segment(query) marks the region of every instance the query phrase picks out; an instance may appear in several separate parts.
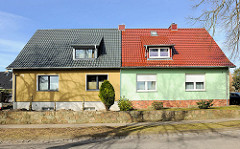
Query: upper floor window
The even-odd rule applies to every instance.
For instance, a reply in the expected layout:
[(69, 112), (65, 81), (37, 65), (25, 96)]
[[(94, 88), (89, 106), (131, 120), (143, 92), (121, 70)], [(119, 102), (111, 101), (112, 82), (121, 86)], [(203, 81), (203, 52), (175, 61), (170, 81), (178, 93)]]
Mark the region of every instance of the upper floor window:
[(204, 91), (205, 89), (205, 75), (203, 74), (186, 74), (185, 87), (186, 91)]
[(38, 78), (38, 91), (58, 91), (59, 82), (59, 78), (58, 75), (39, 75)]
[(96, 58), (95, 49), (75, 49), (75, 57), (73, 58), (78, 59), (87, 59)]
[(160, 47), (162, 48), (149, 48), (149, 58), (170, 58), (170, 48), (164, 47)]

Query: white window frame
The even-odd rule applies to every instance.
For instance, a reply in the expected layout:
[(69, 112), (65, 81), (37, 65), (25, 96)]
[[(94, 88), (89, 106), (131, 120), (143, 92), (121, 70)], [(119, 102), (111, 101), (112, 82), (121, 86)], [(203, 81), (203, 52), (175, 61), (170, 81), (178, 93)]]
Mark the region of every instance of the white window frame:
[[(37, 82), (36, 85), (37, 85), (36, 89), (37, 87), (37, 91), (42, 92), (58, 92), (59, 90), (59, 75), (55, 74), (49, 74), (51, 75), (45, 74), (41, 74), (37, 75), (37, 80), (36, 78)], [(40, 90), (39, 87), (39, 76), (49, 76), (47, 77), (52, 76), (57, 76), (58, 78), (58, 89), (56, 90), (49, 90), (51, 89), (45, 90)], [(48, 83), (49, 83), (49, 82), (48, 81)], [(48, 85), (49, 87), (49, 84)]]
[[(206, 80), (205, 82), (206, 79), (205, 74), (201, 73), (203, 74), (185, 74), (185, 82), (184, 87), (185, 85), (185, 91), (206, 91)], [(204, 86), (203, 84), (204, 88), (202, 89), (196, 89), (196, 83), (198, 82), (203, 82)], [(186, 89), (186, 83), (189, 82), (193, 82), (193, 84), (194, 88), (192, 89)], [(195, 76), (196, 80), (188, 81), (187, 80), (187, 75), (192, 76), (190, 75)], [(197, 76), (201, 77), (205, 77), (203, 78), (199, 79), (201, 78), (196, 78)]]
[[(171, 57), (170, 54), (170, 48), (168, 47), (159, 47), (155, 48), (149, 48), (149, 58), (153, 59), (158, 58), (170, 58)], [(168, 56), (160, 56), (161, 54), (160, 55), (161, 50), (159, 49), (168, 49)], [(158, 49), (158, 56), (156, 57), (150, 55), (152, 49)]]
[[(136, 77), (136, 91), (139, 92), (156, 92), (157, 90), (157, 75), (155, 74), (137, 74)], [(138, 81), (138, 76), (148, 76), (149, 75), (150, 76), (151, 75), (156, 77), (155, 82), (155, 89), (153, 90), (147, 90), (148, 84), (148, 80), (144, 81)], [(145, 89), (143, 90), (138, 90), (137, 87), (137, 83), (140, 82), (145, 82)]]
[[(73, 51), (73, 60), (77, 60), (90, 59), (96, 59), (97, 57), (97, 55), (98, 51), (96, 45), (95, 48), (74, 48)], [(89, 50), (87, 49), (92, 49), (94, 52), (94, 58), (76, 58), (76, 50)]]

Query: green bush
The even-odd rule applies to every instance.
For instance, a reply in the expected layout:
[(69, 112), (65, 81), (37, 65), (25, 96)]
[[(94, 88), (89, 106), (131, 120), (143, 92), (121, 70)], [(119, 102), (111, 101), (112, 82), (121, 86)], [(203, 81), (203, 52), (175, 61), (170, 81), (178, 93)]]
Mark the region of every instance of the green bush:
[(122, 96), (118, 102), (118, 106), (120, 109), (120, 111), (128, 111), (133, 110), (133, 108), (132, 104), (129, 100), (124, 97), (122, 99)]
[(114, 104), (115, 98), (115, 92), (113, 87), (109, 81), (107, 80), (105, 80), (102, 84), (100, 88), (99, 95), (100, 98), (104, 105), (106, 110), (109, 111), (109, 108)]
[(163, 102), (159, 102), (155, 101), (152, 103), (152, 106), (154, 110), (158, 110), (163, 109)]
[(201, 109), (207, 109), (211, 107), (212, 106), (213, 106), (212, 102), (214, 101), (212, 100), (200, 100), (202, 101), (197, 102), (198, 107)]

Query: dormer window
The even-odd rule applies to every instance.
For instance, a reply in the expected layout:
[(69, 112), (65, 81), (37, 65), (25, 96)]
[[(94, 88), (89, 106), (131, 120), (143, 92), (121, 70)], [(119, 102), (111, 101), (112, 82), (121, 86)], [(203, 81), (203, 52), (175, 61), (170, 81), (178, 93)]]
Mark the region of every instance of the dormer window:
[(93, 49), (75, 49), (75, 59), (89, 59), (96, 58), (96, 53), (95, 55), (96, 52), (95, 51), (97, 50)]
[(96, 59), (98, 56), (99, 51), (98, 51), (101, 46), (100, 46), (103, 39), (103, 37), (102, 35), (84, 34), (80, 36), (79, 37), (71, 43), (71, 45), (73, 48), (73, 59), (76, 60), (82, 60), (86, 59), (87, 60), (92, 59)]
[(149, 58), (170, 58), (170, 48), (166, 47), (161, 47), (157, 48), (149, 48)]

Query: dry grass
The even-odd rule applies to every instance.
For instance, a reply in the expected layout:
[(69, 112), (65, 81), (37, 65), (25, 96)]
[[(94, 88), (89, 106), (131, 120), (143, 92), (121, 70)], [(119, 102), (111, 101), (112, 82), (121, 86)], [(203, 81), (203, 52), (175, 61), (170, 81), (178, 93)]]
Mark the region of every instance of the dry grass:
[(200, 131), (204, 130), (209, 131), (216, 131), (220, 129), (227, 128), (240, 128), (240, 120), (230, 121), (215, 123), (202, 123), (180, 124), (176, 124), (154, 125), (128, 126), (112, 127), (105, 126), (93, 127), (71, 128), (16, 128), (4, 129), (0, 129), (0, 141), (7, 141), (30, 140), (46, 140), (65, 139), (69, 139), (85, 137), (96, 137), (119, 136), (125, 136), (138, 133), (139, 134), (147, 134), (152, 133), (150, 134), (163, 133), (175, 133), (173, 132), (181, 133), (187, 131)]

